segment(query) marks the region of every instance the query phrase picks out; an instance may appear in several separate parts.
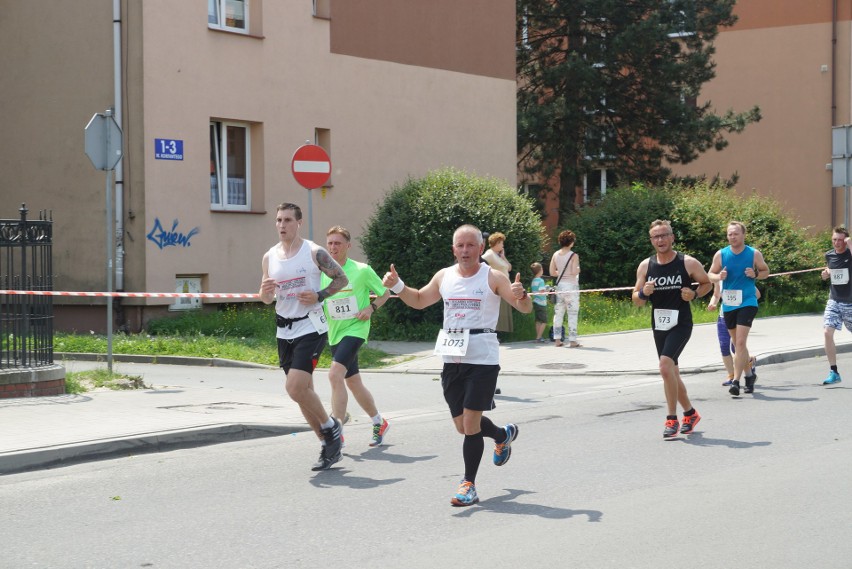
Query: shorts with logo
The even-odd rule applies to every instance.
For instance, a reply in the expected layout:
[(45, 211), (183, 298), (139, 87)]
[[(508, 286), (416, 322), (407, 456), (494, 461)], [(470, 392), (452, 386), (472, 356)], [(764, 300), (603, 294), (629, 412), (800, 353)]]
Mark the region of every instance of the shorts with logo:
[(464, 409), (479, 411), (487, 411), (493, 409), (493, 402), (500, 365), (492, 365), (456, 363), (444, 363), (441, 378), (445, 401), (447, 402), (452, 417), (462, 416)]
[(689, 340), (691, 336), (693, 326), (690, 322), (689, 324), (676, 326), (668, 330), (662, 331), (653, 330), (653, 335), (656, 346), (658, 357), (666, 356), (673, 360), (676, 365), (678, 364), (678, 359)]
[(734, 329), (739, 326), (751, 327), (754, 319), (756, 317), (758, 310), (758, 306), (745, 306), (731, 311), (727, 311), (723, 313), (726, 325), (729, 330)]
[(312, 373), (316, 367), (319, 357), (327, 343), (327, 333), (322, 333), (312, 332), (290, 340), (278, 338), (278, 344), (279, 364), (287, 374), (291, 368)]
[(824, 327), (840, 330), (844, 324), (847, 330), (852, 331), (852, 303), (848, 303), (838, 302), (829, 298), (824, 313)]
[(333, 361), (346, 367), (346, 373), (345, 378), (351, 377), (360, 373), (358, 362), (358, 352), (365, 340), (362, 338), (351, 336), (344, 336), (338, 344), (332, 345), (330, 347)]

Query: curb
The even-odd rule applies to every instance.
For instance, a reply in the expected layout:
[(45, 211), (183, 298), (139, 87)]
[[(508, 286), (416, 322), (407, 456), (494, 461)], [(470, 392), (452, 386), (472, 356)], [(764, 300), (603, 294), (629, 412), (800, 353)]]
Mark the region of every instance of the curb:
[(160, 432), (148, 433), (117, 438), (36, 449), (28, 449), (0, 455), (0, 475), (11, 474), (66, 466), (93, 461), (204, 446), (215, 444), (293, 434), (310, 430), (307, 425), (238, 424), (221, 424)]

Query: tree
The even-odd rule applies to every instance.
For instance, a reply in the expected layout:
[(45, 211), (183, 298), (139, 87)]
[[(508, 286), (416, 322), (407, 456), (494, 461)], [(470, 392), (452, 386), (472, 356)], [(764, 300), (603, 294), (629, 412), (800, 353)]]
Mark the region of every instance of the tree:
[(518, 47), (517, 52), (519, 169), (541, 181), (559, 179), (547, 188), (560, 194), (560, 225), (565, 214), (573, 210), (576, 190), (582, 175), (605, 166), (622, 185), (636, 181), (658, 185), (672, 174), (667, 164), (688, 163), (712, 147), (719, 151), (728, 145), (725, 134), (741, 132), (747, 124), (761, 119), (758, 106), (742, 114), (730, 110), (717, 116), (710, 101), (696, 104), (702, 85), (715, 77), (714, 45), (719, 28), (735, 24), (734, 0), (518, 0)]

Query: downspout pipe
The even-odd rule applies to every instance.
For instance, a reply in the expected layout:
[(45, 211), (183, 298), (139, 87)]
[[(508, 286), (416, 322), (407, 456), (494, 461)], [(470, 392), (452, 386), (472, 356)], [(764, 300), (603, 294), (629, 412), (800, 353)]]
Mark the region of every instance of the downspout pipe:
[[(837, 40), (837, 0), (833, 0), (832, 5), (832, 34), (831, 57), (831, 127), (837, 126), (836, 116), (837, 112), (836, 101), (836, 62)], [(836, 225), (835, 221), (837, 218), (837, 199), (835, 189), (833, 186), (831, 189), (831, 227)]]
[(124, 194), (123, 163), (127, 155), (126, 148), (127, 138), (124, 134), (123, 122), (122, 61), (121, 12), (121, 0), (113, 0), (113, 21), (114, 103), (114, 117), (123, 134), (123, 141), (124, 155), (115, 167), (115, 290), (124, 291), (124, 258), (125, 254), (124, 243)]

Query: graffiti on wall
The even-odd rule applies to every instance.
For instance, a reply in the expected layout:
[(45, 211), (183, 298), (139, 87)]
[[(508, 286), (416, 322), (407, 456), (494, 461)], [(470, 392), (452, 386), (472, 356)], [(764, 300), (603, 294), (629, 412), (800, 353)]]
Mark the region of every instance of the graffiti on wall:
[(150, 232), (147, 234), (147, 238), (156, 244), (161, 250), (167, 247), (174, 247), (178, 246), (185, 247), (191, 247), (191, 238), (200, 232), (199, 228), (195, 227), (186, 233), (177, 230), (179, 222), (177, 219), (174, 220), (170, 231), (167, 231), (162, 225), (159, 218), (155, 218), (154, 225)]

